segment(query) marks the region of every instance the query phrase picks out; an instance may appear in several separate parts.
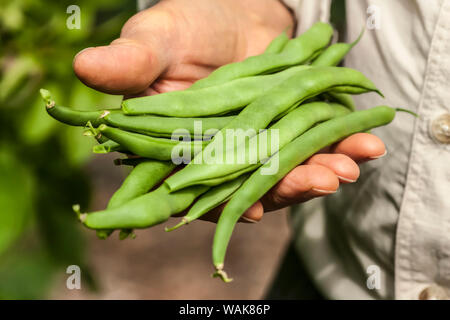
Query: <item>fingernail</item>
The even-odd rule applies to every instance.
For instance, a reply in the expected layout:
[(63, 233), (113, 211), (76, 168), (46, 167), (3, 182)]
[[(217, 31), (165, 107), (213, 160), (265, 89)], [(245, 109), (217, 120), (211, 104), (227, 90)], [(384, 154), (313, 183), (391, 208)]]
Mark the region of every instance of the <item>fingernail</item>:
[(336, 192), (338, 190), (325, 190), (314, 188), (310, 189), (312, 190), (319, 193), (326, 194), (332, 194)]
[(387, 150), (385, 150), (385, 151), (382, 155), (369, 157), (369, 159), (374, 159), (372, 160), (378, 159), (383, 157), (387, 154)]
[(74, 62), (79, 55), (85, 51), (89, 49), (95, 48), (93, 47), (88, 47), (86, 48), (85, 48), (77, 53), (74, 57), (72, 63), (73, 65), (74, 63)]
[(241, 216), (242, 219), (248, 222), (253, 223), (257, 223), (258, 221), (248, 218), (244, 216)]
[(356, 178), (355, 180), (346, 178), (343, 177), (338, 175), (337, 178), (338, 176), (339, 180), (344, 181), (342, 182), (352, 183), (356, 182)]

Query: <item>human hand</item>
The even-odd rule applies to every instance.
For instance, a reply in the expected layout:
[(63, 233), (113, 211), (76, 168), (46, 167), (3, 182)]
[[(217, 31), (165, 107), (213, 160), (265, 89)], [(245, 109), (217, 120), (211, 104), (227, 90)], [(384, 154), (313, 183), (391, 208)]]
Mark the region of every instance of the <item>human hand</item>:
[[(264, 4), (259, 0), (165, 0), (151, 8), (137, 14), (126, 23), (119, 38), (107, 46), (85, 49), (74, 58), (74, 70), (77, 75), (86, 85), (107, 93), (122, 94), (127, 96), (150, 95), (176, 90), (183, 90), (221, 65), (240, 60), (252, 55), (260, 54), (272, 39), (294, 23), (288, 12), (278, 1), (267, 0)], [(259, 221), (265, 211), (271, 211), (336, 192), (340, 184), (353, 183), (359, 176), (359, 163), (381, 157), (385, 152), (385, 146), (379, 138), (370, 134), (360, 133), (347, 138), (331, 148), (325, 153), (320, 153), (313, 156), (303, 164), (294, 169), (243, 215), (243, 221)], [(216, 221), (223, 208), (223, 204), (204, 216), (205, 220)]]
[(186, 89), (195, 81), (204, 77), (219, 66), (244, 59), (249, 56), (262, 53), (269, 42), (284, 30), (293, 26), (293, 20), (287, 9), (277, 0), (163, 0), (155, 6), (140, 12), (128, 20), (123, 28), (119, 39), (114, 40), (110, 45), (84, 49), (75, 57), (73, 65), (75, 73), (83, 83), (97, 90), (113, 94), (136, 95), (149, 95), (176, 90)]

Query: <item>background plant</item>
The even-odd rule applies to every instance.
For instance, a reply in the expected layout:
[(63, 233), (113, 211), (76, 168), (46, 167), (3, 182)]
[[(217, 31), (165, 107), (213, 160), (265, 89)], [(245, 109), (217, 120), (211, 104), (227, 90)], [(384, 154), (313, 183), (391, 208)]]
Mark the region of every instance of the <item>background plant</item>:
[[(78, 1), (0, 0), (0, 299), (44, 298), (48, 295), (56, 275), (64, 272), (68, 265), (75, 264), (81, 266), (86, 280), (91, 276), (84, 255), (85, 242), (75, 216), (71, 211), (71, 204), (78, 202), (87, 207), (90, 199), (90, 181), (83, 168), (91, 156), (92, 140), (82, 136), (80, 128), (62, 126), (47, 115), (39, 94), (39, 87), (49, 88), (61, 104), (88, 110), (100, 106), (119, 107), (121, 97), (102, 94), (86, 87), (75, 76), (72, 69), (72, 59), (77, 52), (86, 47), (107, 44), (119, 35), (122, 25), (136, 10), (136, 2), (132, 0), (120, 0)], [(77, 4), (81, 10), (81, 28), (69, 30), (66, 26), (67, 6)]]

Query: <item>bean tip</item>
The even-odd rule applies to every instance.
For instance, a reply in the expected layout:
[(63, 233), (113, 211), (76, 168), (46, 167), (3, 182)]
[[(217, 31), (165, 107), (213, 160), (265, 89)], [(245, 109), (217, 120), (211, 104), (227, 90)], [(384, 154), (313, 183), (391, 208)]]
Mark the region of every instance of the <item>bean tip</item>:
[(81, 213), (80, 206), (79, 204), (74, 204), (72, 207), (73, 211), (76, 213), (78, 220), (82, 223), (84, 223), (86, 219), (87, 215), (86, 213)]
[(130, 229), (126, 229), (128, 230), (120, 230), (119, 234), (119, 238), (120, 240), (124, 240), (128, 238), (129, 237), (133, 239), (137, 238), (136, 237), (135, 233)]
[(353, 41), (350, 45), (351, 49), (352, 48), (360, 41), (364, 34), (366, 29), (365, 24), (361, 29), (360, 33), (356, 40)]
[(51, 99), (51, 95), (50, 91), (42, 88), (41, 87), (40, 91), (39, 91), (42, 98), (45, 102), (47, 110), (48, 109), (52, 108), (55, 106), (55, 102)]
[(232, 281), (233, 281), (233, 279), (228, 277), (226, 273), (223, 269), (223, 264), (219, 264), (220, 267), (216, 267), (216, 271), (212, 274), (212, 277), (217, 277), (221, 278), (223, 282), (228, 283)]
[(175, 230), (184, 225), (188, 224), (190, 221), (185, 217), (183, 217), (181, 222), (180, 222), (174, 226), (169, 228), (170, 227), (165, 227), (165, 231), (168, 232)]
[(384, 94), (378, 89), (376, 89), (375, 92), (380, 96), (383, 98), (385, 98)]
[(106, 230), (96, 230), (96, 234), (98, 238), (102, 240), (106, 240), (108, 238), (111, 233), (112, 232), (110, 232)]
[(100, 154), (105, 154), (110, 152), (110, 150), (109, 150), (103, 145), (95, 145), (93, 148), (93, 153)]
[(410, 114), (417, 118), (419, 118), (419, 115), (416, 113), (410, 110), (402, 108), (395, 108), (396, 112), (405, 112)]

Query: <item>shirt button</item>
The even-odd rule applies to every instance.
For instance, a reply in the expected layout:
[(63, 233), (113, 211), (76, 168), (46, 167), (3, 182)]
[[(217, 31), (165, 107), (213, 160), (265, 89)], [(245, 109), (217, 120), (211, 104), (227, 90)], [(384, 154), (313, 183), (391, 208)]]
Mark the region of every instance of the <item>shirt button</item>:
[(432, 285), (422, 290), (419, 295), (419, 300), (448, 300), (449, 298), (446, 292), (443, 288), (436, 285)]
[(446, 144), (450, 144), (450, 114), (447, 113), (440, 116), (432, 121), (430, 127), (430, 133), (433, 139), (438, 142), (441, 143)]

